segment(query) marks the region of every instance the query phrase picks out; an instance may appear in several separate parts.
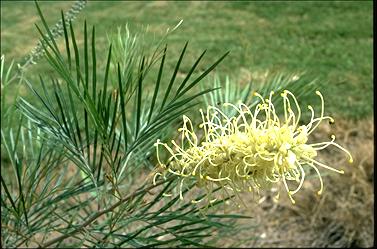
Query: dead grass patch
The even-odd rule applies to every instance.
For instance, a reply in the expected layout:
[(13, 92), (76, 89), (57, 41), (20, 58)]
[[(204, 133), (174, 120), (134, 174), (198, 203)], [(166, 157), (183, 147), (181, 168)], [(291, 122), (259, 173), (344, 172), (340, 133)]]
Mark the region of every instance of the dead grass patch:
[(255, 205), (255, 207), (242, 210), (243, 214), (254, 216), (253, 223), (259, 224), (255, 230), (246, 231), (231, 240), (234, 241), (249, 237), (257, 237), (257, 240), (241, 245), (243, 247), (372, 247), (374, 239), (374, 189), (373, 185), (374, 181), (374, 132), (373, 119), (355, 122), (344, 120), (337, 120), (331, 129), (329, 125), (322, 125), (315, 134), (314, 139), (324, 140), (331, 134), (337, 134), (337, 142), (349, 150), (354, 158), (354, 163), (350, 165), (343, 153), (324, 151), (320, 155), (320, 161), (337, 168), (344, 168), (346, 174), (342, 175), (331, 173), (324, 177), (325, 190), (322, 196), (317, 196), (316, 192), (319, 186), (316, 177), (306, 181), (301, 192), (296, 195), (296, 205), (292, 205), (288, 198), (282, 198), (276, 205), (269, 196), (261, 205)]

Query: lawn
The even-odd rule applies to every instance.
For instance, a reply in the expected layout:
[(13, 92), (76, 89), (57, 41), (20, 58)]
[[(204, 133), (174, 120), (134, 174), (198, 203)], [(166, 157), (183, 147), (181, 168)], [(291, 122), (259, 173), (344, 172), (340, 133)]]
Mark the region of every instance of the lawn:
[[(209, 50), (202, 66), (207, 64), (227, 51), (231, 51), (230, 55), (217, 70), (221, 75), (230, 75), (233, 80), (239, 79), (245, 71), (253, 75), (267, 72), (305, 72), (313, 78), (319, 78), (318, 88), (322, 91), (326, 100), (326, 107), (329, 114), (339, 117), (355, 119), (366, 118), (372, 115), (373, 85), (372, 67), (373, 61), (372, 1), (338, 2), (230, 2), (149, 2), (139, 1), (114, 2), (96, 1), (89, 2), (76, 21), (76, 29), (83, 30), (78, 26), (85, 18), (90, 25), (95, 25), (99, 42), (96, 47), (103, 48), (109, 45), (105, 35), (116, 31), (118, 26), (125, 26), (127, 22), (133, 32), (143, 27), (148, 27), (149, 32), (147, 37), (159, 36), (169, 27), (173, 27), (183, 18), (183, 22), (178, 30), (168, 38), (169, 50), (172, 54), (169, 58), (176, 60), (185, 41), (189, 41), (187, 61), (188, 66), (205, 48)], [(9, 1), (1, 1), (1, 53), (6, 55), (8, 62), (12, 59), (19, 61), (35, 46), (39, 35), (33, 23), (40, 24), (33, 2)], [(73, 2), (57, 2), (41, 2), (48, 23), (52, 26), (57, 20), (61, 9), (67, 11)], [(31, 69), (43, 74), (47, 70), (45, 64), (42, 62)], [(173, 67), (173, 61), (167, 64)]]

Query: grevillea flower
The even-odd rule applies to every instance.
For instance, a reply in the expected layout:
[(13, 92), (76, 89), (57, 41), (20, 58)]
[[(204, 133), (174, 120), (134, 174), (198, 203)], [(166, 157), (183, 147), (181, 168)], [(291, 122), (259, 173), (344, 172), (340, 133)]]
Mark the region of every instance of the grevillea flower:
[[(286, 90), (282, 94), (284, 113), (280, 119), (272, 102), (273, 91), (266, 100), (259, 93), (253, 93), (260, 101), (253, 111), (246, 105), (241, 103), (237, 106), (230, 103), (223, 104), (225, 108), (232, 108), (236, 111), (236, 115), (229, 116), (217, 107), (208, 106), (206, 113), (199, 109), (203, 121), (199, 126), (199, 131), (195, 132), (193, 124), (187, 116), (183, 116), (183, 126), (179, 129), (180, 135), (180, 144), (173, 140), (171, 146), (158, 140), (155, 144), (157, 151), (157, 158), (160, 170), (155, 176), (171, 173), (178, 176), (180, 180), (178, 187), (181, 199), (183, 199), (182, 190), (194, 181), (197, 186), (205, 190), (207, 194), (202, 200), (193, 200), (193, 202), (199, 202), (205, 199), (210, 203), (216, 200), (212, 194), (215, 188), (220, 187), (226, 194), (239, 196), (238, 193), (247, 191), (259, 193), (259, 190), (267, 190), (273, 187), (283, 185), (293, 204), (295, 202), (292, 196), (300, 190), (303, 184), (305, 177), (304, 167), (310, 167), (314, 169), (319, 177), (320, 187), (318, 192), (319, 196), (323, 189), (323, 183), (319, 168), (323, 168), (343, 174), (343, 170), (333, 168), (316, 160), (317, 152), (331, 145), (336, 147), (348, 154), (350, 163), (352, 163), (352, 156), (348, 151), (335, 142), (335, 136), (331, 135), (331, 141), (308, 144), (308, 137), (319, 125), (321, 121), (327, 120), (331, 123), (335, 121), (330, 117), (324, 115), (324, 99), (320, 92), (315, 92), (321, 98), (321, 112), (319, 117), (315, 117), (314, 108), (307, 106), (311, 113), (311, 121), (305, 125), (299, 125), (301, 110), (296, 98), (290, 91)], [(165, 148), (169, 155), (168, 160), (164, 163), (161, 159), (160, 148)], [(296, 187), (292, 189), (289, 182), (295, 182)], [(292, 110), (293, 104), (296, 113)]]

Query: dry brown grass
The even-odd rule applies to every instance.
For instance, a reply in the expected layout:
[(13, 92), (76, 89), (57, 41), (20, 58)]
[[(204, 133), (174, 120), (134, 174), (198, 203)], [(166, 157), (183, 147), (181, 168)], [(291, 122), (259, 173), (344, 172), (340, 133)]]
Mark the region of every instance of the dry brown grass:
[(344, 154), (332, 150), (324, 151), (320, 154), (320, 161), (337, 168), (342, 168), (346, 171), (344, 175), (331, 173), (324, 177), (325, 190), (322, 196), (316, 196), (319, 184), (315, 177), (305, 182), (302, 191), (295, 195), (296, 205), (292, 205), (288, 198), (281, 198), (280, 202), (276, 204), (269, 197), (260, 205), (243, 210), (244, 214), (255, 217), (253, 222), (258, 224), (256, 230), (244, 231), (228, 243), (249, 237), (259, 238), (247, 244), (241, 244), (240, 247), (372, 247), (374, 242), (374, 218), (373, 214), (374, 206), (374, 153), (374, 130), (373, 120), (366, 120), (355, 122), (337, 120), (331, 129), (329, 125), (322, 125), (314, 136), (314, 140), (323, 140), (333, 133), (337, 135), (337, 142), (349, 150), (354, 158), (354, 163), (349, 165)]

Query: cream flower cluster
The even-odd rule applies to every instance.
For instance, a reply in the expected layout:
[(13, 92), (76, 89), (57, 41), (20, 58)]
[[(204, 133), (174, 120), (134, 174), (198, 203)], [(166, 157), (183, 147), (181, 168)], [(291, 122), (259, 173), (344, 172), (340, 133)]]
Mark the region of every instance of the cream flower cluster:
[[(311, 106), (307, 106), (312, 116), (310, 122), (306, 125), (299, 125), (301, 110), (296, 98), (290, 91), (286, 90), (281, 94), (284, 112), (281, 119), (276, 113), (272, 100), (273, 91), (266, 100), (259, 93), (253, 93), (260, 101), (253, 111), (246, 105), (241, 103), (237, 106), (230, 103), (225, 103), (224, 108), (232, 108), (236, 111), (236, 115), (232, 116), (227, 115), (217, 107), (208, 106), (206, 112), (200, 111), (203, 122), (199, 126), (199, 131), (195, 132), (192, 122), (187, 116), (183, 116), (183, 126), (179, 129), (180, 135), (179, 144), (172, 139), (171, 146), (158, 140), (155, 144), (157, 151), (157, 158), (160, 170), (155, 176), (163, 175), (169, 172), (180, 177), (179, 191), (181, 199), (183, 199), (182, 191), (193, 180), (197, 186), (205, 190), (207, 195), (200, 200), (193, 200), (193, 202), (199, 202), (206, 199), (208, 204), (216, 200), (212, 194), (215, 188), (220, 187), (228, 196), (247, 191), (259, 193), (259, 190), (271, 189), (275, 183), (278, 187), (282, 182), (293, 204), (295, 202), (292, 196), (299, 191), (303, 184), (305, 177), (304, 167), (310, 167), (314, 169), (319, 177), (320, 185), (318, 194), (322, 193), (323, 183), (319, 168), (323, 168), (343, 174), (342, 170), (335, 169), (316, 160), (317, 152), (331, 145), (336, 147), (348, 154), (350, 163), (353, 156), (345, 149), (334, 142), (335, 136), (331, 136), (331, 141), (308, 144), (308, 136), (317, 128), (321, 121), (325, 120), (334, 121), (330, 116), (324, 116), (324, 102), (323, 97), (319, 91), (315, 92), (321, 98), (321, 112), (319, 117), (315, 117), (314, 110)], [(161, 147), (169, 153), (169, 159), (165, 162), (161, 161)], [(296, 186), (292, 189), (289, 182), (293, 182)]]

